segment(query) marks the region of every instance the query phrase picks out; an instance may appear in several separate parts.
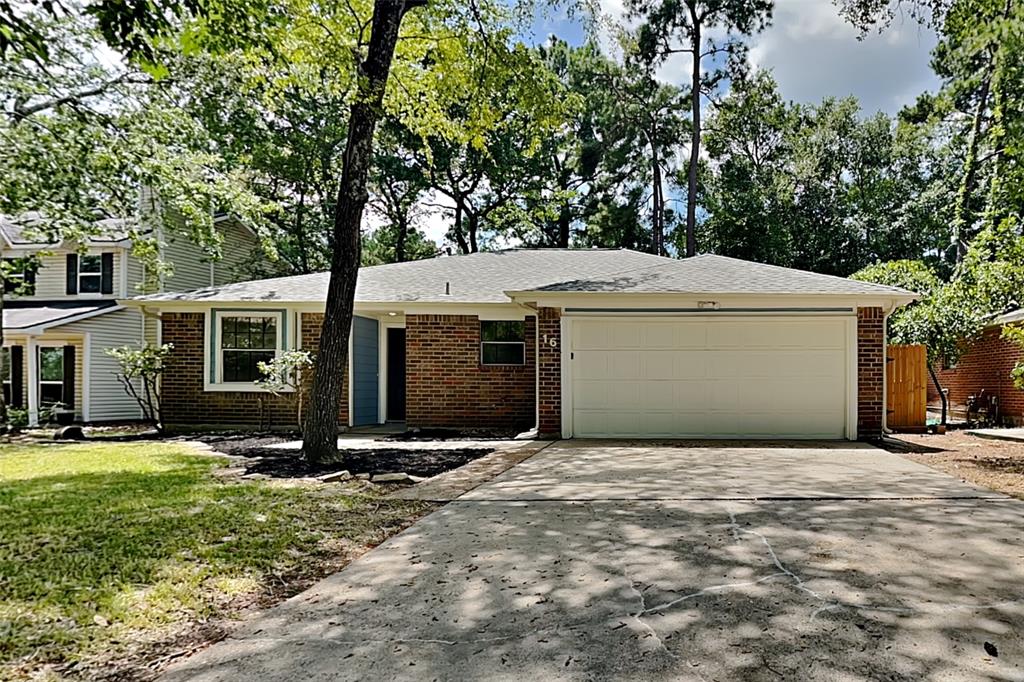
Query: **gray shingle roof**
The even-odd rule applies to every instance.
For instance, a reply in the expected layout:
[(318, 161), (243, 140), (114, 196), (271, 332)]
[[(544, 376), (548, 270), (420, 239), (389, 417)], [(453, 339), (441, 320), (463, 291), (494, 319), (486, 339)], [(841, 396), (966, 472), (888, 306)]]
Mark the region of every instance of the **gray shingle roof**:
[[(43, 239), (45, 229), (46, 218), (38, 212), (29, 212), (16, 217), (0, 215), (0, 232), (12, 246), (51, 246), (57, 243)], [(133, 224), (130, 220), (109, 217), (97, 219), (94, 224), (95, 233), (89, 237), (89, 244), (102, 245), (120, 242), (128, 238), (129, 231)]]
[(905, 297), (914, 293), (897, 288), (789, 268), (746, 261), (718, 255), (707, 254), (681, 260), (673, 260), (640, 270), (616, 274), (603, 278), (587, 278), (551, 284), (536, 289), (545, 292), (668, 293), (723, 294), (893, 295)]
[(117, 308), (117, 303), (112, 300), (92, 302), (70, 301), (29, 302), (14, 301), (6, 303), (2, 314), (4, 329), (13, 332), (41, 326), (49, 327), (58, 325), (87, 314), (94, 313), (110, 308)]
[[(512, 249), (361, 268), (355, 297), (357, 302), (505, 303), (508, 291), (662, 293), (768, 293), (785, 294), (910, 295), (899, 289), (713, 255), (677, 260), (629, 250), (579, 249)], [(319, 302), (325, 300), (329, 273), (312, 274), (237, 283), (180, 293), (170, 293), (139, 297), (146, 301), (215, 302)]]
[[(537, 288), (568, 279), (601, 278), (620, 272), (671, 262), (670, 259), (629, 250), (584, 249), (549, 249), (527, 250), (503, 250), (360, 268), (355, 300), (363, 302), (505, 303), (509, 300), (504, 291)], [(142, 297), (154, 301), (206, 301), (317, 302), (325, 300), (329, 273), (312, 274), (245, 282), (181, 293), (171, 293)], [(451, 294), (446, 295), (446, 284)]]

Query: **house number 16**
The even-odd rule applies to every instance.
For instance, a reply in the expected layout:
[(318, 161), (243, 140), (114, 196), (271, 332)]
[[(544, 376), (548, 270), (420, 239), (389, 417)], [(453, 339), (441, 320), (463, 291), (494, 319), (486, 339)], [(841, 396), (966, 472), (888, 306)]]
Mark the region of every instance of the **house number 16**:
[(557, 337), (545, 334), (543, 337), (543, 343), (553, 348), (557, 348), (558, 342)]

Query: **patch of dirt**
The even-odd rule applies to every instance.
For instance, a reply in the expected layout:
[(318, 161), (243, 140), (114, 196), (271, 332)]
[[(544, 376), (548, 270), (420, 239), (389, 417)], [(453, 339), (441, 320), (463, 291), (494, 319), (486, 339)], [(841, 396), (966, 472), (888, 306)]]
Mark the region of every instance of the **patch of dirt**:
[(911, 460), (932, 467), (970, 483), (987, 487), (1005, 494), (1024, 499), (1024, 443), (980, 438), (961, 431), (951, 431), (943, 435), (918, 434), (901, 434), (886, 441), (883, 446)]
[[(209, 445), (218, 452), (231, 456), (251, 456), (247, 454), (263, 450), (268, 446), (300, 439), (301, 435), (297, 433), (279, 432), (270, 433), (250, 432), (226, 432), (222, 433), (208, 433), (192, 435), (189, 439), (205, 443)], [(280, 451), (270, 450), (274, 454), (280, 455)]]
[(241, 475), (257, 474), (273, 478), (290, 479), (310, 478), (339, 471), (349, 471), (352, 475), (363, 474), (405, 473), (415, 476), (427, 478), (459, 467), (494, 451), (487, 447), (443, 449), (425, 447), (421, 449), (397, 448), (383, 448), (343, 450), (344, 460), (341, 464), (313, 465), (304, 459), (299, 451), (276, 449), (268, 446), (296, 439), (280, 434), (224, 434), (205, 436), (199, 438), (218, 452), (237, 458), (231, 466), (244, 469)]

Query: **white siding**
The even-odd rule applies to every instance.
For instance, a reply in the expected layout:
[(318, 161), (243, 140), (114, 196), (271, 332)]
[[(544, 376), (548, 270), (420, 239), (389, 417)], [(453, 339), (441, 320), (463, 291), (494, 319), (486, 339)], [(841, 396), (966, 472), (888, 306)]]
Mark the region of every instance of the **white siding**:
[(134, 399), (127, 395), (117, 377), (118, 369), (117, 362), (106, 354), (106, 349), (129, 345), (141, 344), (143, 339), (142, 316), (137, 310), (126, 309), (104, 314), (75, 323), (64, 325), (58, 329), (90, 334), (90, 374), (89, 381), (90, 421), (132, 420), (141, 418), (140, 410)]
[(162, 243), (161, 260), (173, 266), (173, 273), (163, 278), (162, 291), (187, 291), (210, 286), (212, 281), (211, 265), (207, 255), (200, 247), (190, 242), (185, 234), (180, 216), (172, 212), (167, 213), (160, 237)]
[(142, 289), (145, 276), (145, 270), (141, 261), (126, 251), (125, 256), (127, 271), (125, 296), (132, 297), (145, 293)]
[(214, 263), (214, 285), (222, 285), (252, 278), (246, 271), (246, 267), (258, 253), (260, 245), (258, 240), (249, 229), (234, 220), (222, 222), (224, 233), (223, 258)]
[[(100, 298), (111, 298), (111, 295), (102, 296), (98, 294), (78, 295), (66, 295), (66, 258), (67, 254), (76, 252), (65, 249), (48, 249), (49, 255), (42, 256), (39, 269), (37, 270), (35, 292), (33, 296), (19, 296), (17, 300), (94, 300)], [(118, 248), (104, 249), (93, 248), (86, 252), (90, 254), (113, 253), (113, 283), (116, 296), (121, 280), (120, 269), (124, 260), (123, 255), (123, 250)]]

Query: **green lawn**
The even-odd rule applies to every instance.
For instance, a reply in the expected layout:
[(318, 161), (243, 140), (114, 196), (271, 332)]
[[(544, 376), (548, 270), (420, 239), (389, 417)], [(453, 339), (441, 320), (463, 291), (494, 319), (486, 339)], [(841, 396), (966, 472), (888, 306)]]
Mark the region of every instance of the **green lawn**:
[(279, 599), (343, 564), (348, 556), (395, 533), (427, 509), (425, 505), (387, 500), (362, 485), (291, 486), (265, 481), (223, 480), (209, 473), (225, 460), (192, 454), (185, 446), (169, 444), (119, 443), (59, 445), (0, 445), (0, 679), (43, 673), (86, 676), (118, 665), (129, 676), (137, 675), (143, 666), (188, 642), (202, 641), (200, 624), (211, 617)]

